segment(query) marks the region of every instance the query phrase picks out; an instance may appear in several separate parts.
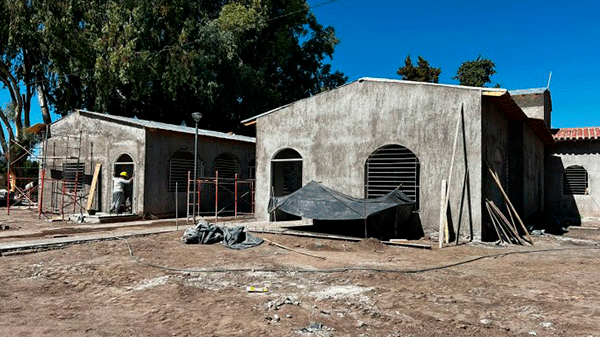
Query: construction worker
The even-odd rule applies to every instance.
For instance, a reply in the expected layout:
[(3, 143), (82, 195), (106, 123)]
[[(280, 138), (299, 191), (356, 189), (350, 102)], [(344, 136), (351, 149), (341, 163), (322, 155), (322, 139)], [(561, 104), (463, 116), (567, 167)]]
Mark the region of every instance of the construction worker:
[(128, 173), (124, 171), (121, 172), (119, 177), (113, 177), (113, 201), (110, 209), (110, 213), (119, 213), (120, 209), (123, 204), (125, 200), (125, 185), (132, 183), (133, 176), (127, 180)]

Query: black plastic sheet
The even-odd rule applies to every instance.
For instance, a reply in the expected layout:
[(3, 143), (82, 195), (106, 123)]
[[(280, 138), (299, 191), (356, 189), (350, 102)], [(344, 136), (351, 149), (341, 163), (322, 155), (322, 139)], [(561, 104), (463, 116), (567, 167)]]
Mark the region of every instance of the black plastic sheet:
[(396, 221), (403, 222), (408, 218), (415, 207), (415, 202), (397, 188), (393, 191), (384, 196), (374, 199), (363, 199), (351, 197), (334, 190), (326, 187), (314, 181), (311, 181), (300, 189), (288, 195), (281, 197), (275, 197), (271, 198), (268, 209), (269, 213), (278, 210), (301, 217), (317, 220), (356, 220), (365, 219), (371, 216), (392, 208), (396, 209)]
[(200, 220), (197, 226), (185, 230), (181, 240), (187, 244), (211, 244), (220, 242), (225, 246), (232, 249), (236, 249), (240, 250), (257, 246), (263, 243), (263, 239), (252, 236), (244, 231), (244, 227), (240, 226), (231, 228), (218, 226), (214, 224), (210, 224), (204, 220)]

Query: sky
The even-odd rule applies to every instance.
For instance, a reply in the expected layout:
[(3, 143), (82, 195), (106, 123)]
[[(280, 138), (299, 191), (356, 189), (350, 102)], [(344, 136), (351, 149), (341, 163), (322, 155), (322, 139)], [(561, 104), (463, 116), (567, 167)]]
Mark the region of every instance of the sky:
[(334, 0), (307, 0), (320, 24), (334, 27), (340, 41), (331, 60), (333, 68), (342, 72), (352, 81), (365, 77), (400, 79), (396, 72), (403, 64), (408, 54), (415, 64), (419, 55), (425, 58), (431, 66), (441, 68), (439, 83), (458, 84), (457, 80), (452, 79), (462, 62), (473, 60), (480, 56), (492, 60), (496, 65), (496, 74), (492, 76), (491, 87), (497, 83), (508, 90), (546, 87), (551, 73), (550, 89), (553, 109), (552, 128), (600, 126), (600, 1), (523, 0), (517, 1), (448, 1)]
[[(409, 54), (415, 64), (418, 56), (423, 56), (431, 66), (441, 68), (440, 83), (459, 84), (452, 78), (462, 62), (476, 59), (480, 55), (495, 62), (497, 72), (492, 78), (491, 86), (498, 83), (508, 90), (546, 87), (551, 73), (550, 89), (552, 97), (552, 128), (600, 126), (600, 1), (523, 0), (517, 1), (449, 1), (353, 0), (307, 0), (320, 24), (334, 27), (340, 41), (331, 60), (333, 68), (346, 74), (351, 82), (363, 77), (400, 79), (396, 72)], [(32, 124), (41, 121), (38, 105), (35, 101), (32, 110)], [(0, 88), (0, 104), (4, 107), (9, 99), (8, 90)]]

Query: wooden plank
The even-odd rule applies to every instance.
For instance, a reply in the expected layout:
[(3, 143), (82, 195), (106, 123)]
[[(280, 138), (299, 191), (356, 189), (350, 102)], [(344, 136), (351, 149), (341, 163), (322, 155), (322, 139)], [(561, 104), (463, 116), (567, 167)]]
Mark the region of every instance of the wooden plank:
[(507, 195), (502, 186), (498, 177), (493, 169), (492, 170), (488, 164), (488, 170), (494, 181), (500, 190), (503, 197), (505, 201), (515, 216), (524, 232), (528, 242), (532, 245), (534, 245), (533, 239), (532, 239), (530, 235), (513, 205)]
[(321, 259), (326, 260), (326, 258), (322, 256), (312, 254), (298, 250), (282, 245), (272, 241), (265, 238), (261, 238), (265, 241), (271, 244), (281, 248), (287, 250), (300, 254), (312, 257)]
[(101, 164), (97, 163), (95, 167), (93, 178), (91, 183), (90, 190), (88, 197), (88, 200), (86, 206), (86, 210), (90, 210), (92, 206), (98, 181), (100, 172), (101, 170)]
[[(356, 242), (365, 240), (364, 238), (352, 237), (347, 236), (307, 232), (303, 231), (289, 230), (258, 229), (246, 228), (246, 231), (254, 233), (261, 233), (274, 234), (289, 235), (301, 237), (306, 237), (320, 239), (325, 239), (340, 240)], [(413, 248), (428, 249), (432, 249), (431, 245), (427, 244), (423, 244), (411, 242), (410, 241), (406, 242), (396, 241), (392, 242), (388, 241), (380, 241), (384, 244), (388, 245), (408, 247)], [(393, 240), (399, 240), (398, 238)]]
[(444, 238), (444, 228), (445, 230), (444, 224), (446, 220), (446, 211), (445, 207), (446, 203), (446, 196), (447, 182), (446, 180), (442, 180), (441, 186), (440, 201), (440, 211), (439, 234), (439, 246), (440, 250), (443, 246)]
[(490, 206), (488, 202), (486, 200), (486, 204), (485, 204), (487, 209), (494, 228), (500, 241), (503, 241), (502, 237), (499, 230), (495, 219)]
[[(447, 211), (449, 204), (449, 197), (452, 180), (452, 175), (455, 158), (456, 154), (456, 150), (458, 135), (461, 119), (461, 114), (459, 114), (456, 125), (454, 140), (453, 149), (449, 171), (448, 180), (448, 185), (446, 190), (445, 199), (445, 207), (444, 207), (446, 211), (445, 215), (447, 215)], [(449, 243), (449, 234), (448, 221), (447, 216), (444, 222), (445, 243)], [(461, 112), (463, 108), (461, 104)]]
[(513, 235), (520, 244), (523, 245), (526, 243), (522, 240), (518, 233), (514, 224), (511, 224), (501, 211), (493, 201), (489, 201), (491, 206), (504, 223), (505, 225)]
[(485, 96), (498, 97), (503, 95), (506, 94), (506, 91), (482, 91), (482, 96)]

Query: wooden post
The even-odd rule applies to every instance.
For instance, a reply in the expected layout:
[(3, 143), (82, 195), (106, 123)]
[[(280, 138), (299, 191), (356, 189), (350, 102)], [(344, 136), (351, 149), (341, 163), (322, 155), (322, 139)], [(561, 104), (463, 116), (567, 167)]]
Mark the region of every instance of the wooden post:
[(445, 207), (446, 203), (446, 198), (447, 182), (446, 180), (442, 180), (441, 186), (440, 201), (440, 213), (439, 236), (439, 248), (443, 248), (444, 236), (444, 223), (446, 219), (446, 211)]

